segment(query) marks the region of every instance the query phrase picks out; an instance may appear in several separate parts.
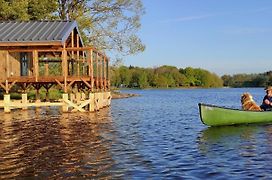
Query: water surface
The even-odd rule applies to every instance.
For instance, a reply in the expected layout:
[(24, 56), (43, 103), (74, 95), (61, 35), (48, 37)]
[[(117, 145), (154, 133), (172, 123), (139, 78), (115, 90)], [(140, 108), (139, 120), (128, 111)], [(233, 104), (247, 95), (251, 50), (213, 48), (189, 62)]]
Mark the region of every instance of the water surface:
[(249, 89), (183, 89), (161, 90), (130, 90), (125, 92), (140, 94), (142, 96), (125, 99), (113, 100), (111, 107), (103, 109), (96, 113), (71, 113), (61, 114), (57, 108), (49, 108), (25, 111), (17, 111), (10, 114), (0, 113), (0, 179), (15, 178), (61, 179), (74, 178), (92, 178), (123, 179), (146, 178), (163, 179), (167, 178), (202, 179), (257, 179), (270, 179), (272, 175), (271, 167), (272, 161), (272, 125), (247, 125), (209, 128), (203, 125), (199, 119), (198, 106), (199, 102), (236, 108), (240, 108), (240, 97), (243, 92), (250, 92), (258, 104), (260, 104), (265, 91), (259, 87)]

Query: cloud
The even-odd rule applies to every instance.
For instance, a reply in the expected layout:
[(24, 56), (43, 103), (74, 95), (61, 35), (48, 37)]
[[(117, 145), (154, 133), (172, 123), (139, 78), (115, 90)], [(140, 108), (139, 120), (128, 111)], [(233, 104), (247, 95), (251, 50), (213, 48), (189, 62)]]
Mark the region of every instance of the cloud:
[(187, 16), (176, 18), (164, 20), (160, 21), (163, 23), (167, 23), (178, 22), (182, 22), (191, 21), (205, 19), (213, 16), (215, 15), (199, 15), (197, 16)]
[(257, 28), (253, 27), (236, 27), (238, 28), (233, 28), (224, 30), (225, 33), (232, 34), (257, 34), (270, 33), (272, 32), (272, 28), (261, 28), (255, 27)]

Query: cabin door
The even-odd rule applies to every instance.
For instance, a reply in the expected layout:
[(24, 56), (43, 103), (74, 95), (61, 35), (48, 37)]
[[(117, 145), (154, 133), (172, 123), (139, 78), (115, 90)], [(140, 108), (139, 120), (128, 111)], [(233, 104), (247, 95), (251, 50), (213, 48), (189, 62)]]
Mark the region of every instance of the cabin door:
[(28, 63), (29, 65), (28, 60), (29, 60), (27, 54), (28, 53), (20, 53), (20, 62), (21, 72), (21, 76), (28, 76)]

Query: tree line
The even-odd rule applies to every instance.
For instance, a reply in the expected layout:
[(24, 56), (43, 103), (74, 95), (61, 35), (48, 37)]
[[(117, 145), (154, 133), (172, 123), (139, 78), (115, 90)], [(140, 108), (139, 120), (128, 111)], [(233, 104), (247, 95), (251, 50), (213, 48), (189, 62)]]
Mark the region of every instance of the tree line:
[(224, 75), (221, 77), (224, 83), (223, 84), (224, 86), (233, 87), (264, 87), (272, 85), (272, 71), (269, 71), (267, 72), (255, 74), (242, 74), (228, 75)]
[(194, 68), (190, 67), (182, 68), (178, 69), (177, 67), (164, 65), (159, 67), (153, 68), (145, 68), (130, 66), (129, 67), (121, 65), (122, 66), (115, 66), (113, 65), (110, 70), (111, 78), (111, 85), (117, 87), (140, 88), (150, 88), (148, 87), (157, 88), (164, 88), (187, 87), (223, 87), (223, 82), (221, 78), (215, 74), (203, 69), (199, 68)]

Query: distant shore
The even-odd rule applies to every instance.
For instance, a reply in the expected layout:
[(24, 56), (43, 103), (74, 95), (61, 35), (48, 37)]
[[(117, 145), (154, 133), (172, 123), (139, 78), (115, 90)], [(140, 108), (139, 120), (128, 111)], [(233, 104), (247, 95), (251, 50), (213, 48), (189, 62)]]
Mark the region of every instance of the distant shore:
[(111, 92), (112, 98), (113, 99), (118, 99), (127, 98), (140, 96), (141, 95), (130, 93), (125, 93), (117, 91), (113, 91)]

